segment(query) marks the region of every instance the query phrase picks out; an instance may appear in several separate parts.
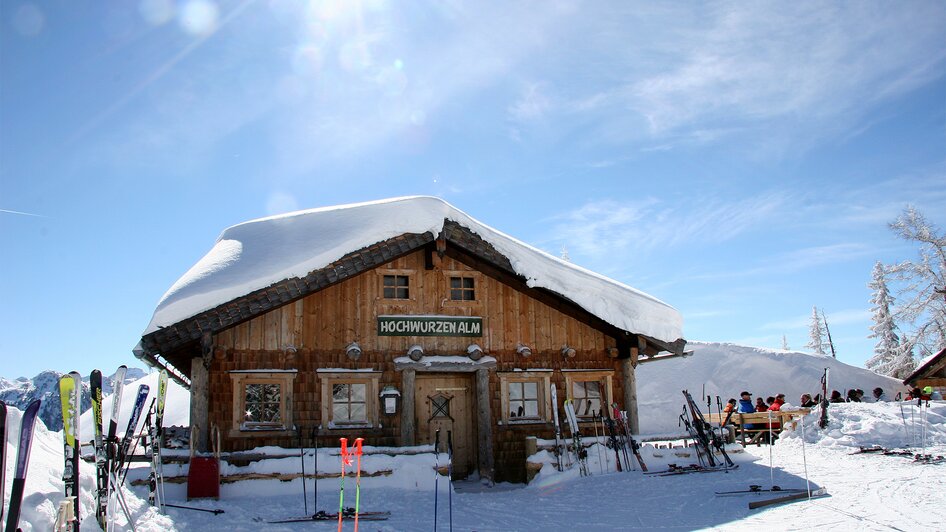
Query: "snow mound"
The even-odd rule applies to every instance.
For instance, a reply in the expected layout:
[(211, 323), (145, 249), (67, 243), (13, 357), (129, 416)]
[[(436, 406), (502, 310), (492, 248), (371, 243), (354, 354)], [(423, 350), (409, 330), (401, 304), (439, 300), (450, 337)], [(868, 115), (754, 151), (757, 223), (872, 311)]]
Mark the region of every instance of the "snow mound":
[(821, 379), (825, 368), (829, 368), (829, 390), (845, 391), (852, 388), (864, 389), (868, 396), (873, 388), (881, 386), (890, 399), (905, 388), (900, 380), (879, 375), (865, 369), (846, 364), (833, 358), (799, 352), (743, 346), (725, 343), (688, 342), (687, 348), (694, 350), (693, 356), (643, 364), (637, 368), (639, 412), (642, 433), (663, 433), (683, 430), (676, 424), (684, 401), (681, 390), (688, 389), (705, 411), (705, 395), (712, 395), (713, 411), (716, 412), (715, 398), (718, 394), (724, 404), (730, 398), (737, 398), (740, 391), (747, 390), (756, 397), (766, 397), (784, 393), (789, 404), (798, 405), (801, 394), (809, 392), (812, 396), (821, 393)]
[[(946, 401), (930, 401), (928, 409), (924, 401), (922, 408), (913, 401), (909, 402), (873, 403), (841, 403), (828, 405), (829, 425), (823, 430), (817, 427), (821, 409), (816, 409), (805, 417), (805, 442), (818, 444), (827, 447), (850, 447), (855, 448), (877, 446), (888, 448), (908, 448), (916, 450), (928, 447), (946, 446)], [(802, 430), (784, 432), (781, 438), (787, 441), (802, 439)]]
[(676, 309), (650, 295), (560, 259), (502, 233), (476, 220), (437, 197), (404, 197), (380, 201), (307, 210), (249, 221), (226, 229), (209, 252), (171, 286), (159, 302), (144, 335), (285, 279), (304, 276), (356, 250), (407, 233), (440, 235), (446, 219), (453, 221), (477, 234), (508, 258), (515, 272), (525, 277), (529, 286), (545, 288), (564, 295), (591, 313), (619, 328), (669, 342), (682, 338), (682, 317)]

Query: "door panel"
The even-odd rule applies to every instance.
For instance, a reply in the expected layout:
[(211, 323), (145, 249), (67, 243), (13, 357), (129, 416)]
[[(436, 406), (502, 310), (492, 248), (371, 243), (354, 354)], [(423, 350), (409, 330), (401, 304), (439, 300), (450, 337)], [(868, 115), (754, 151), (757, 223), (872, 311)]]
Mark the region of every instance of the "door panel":
[(419, 444), (435, 444), (436, 430), (440, 429), (440, 453), (446, 453), (447, 447), (448, 431), (451, 437), (453, 448), (453, 479), (463, 479), (475, 470), (476, 457), (475, 436), (473, 429), (473, 381), (471, 375), (440, 374), (436, 375), (417, 375), (415, 383), (415, 409), (417, 432), (417, 440)]

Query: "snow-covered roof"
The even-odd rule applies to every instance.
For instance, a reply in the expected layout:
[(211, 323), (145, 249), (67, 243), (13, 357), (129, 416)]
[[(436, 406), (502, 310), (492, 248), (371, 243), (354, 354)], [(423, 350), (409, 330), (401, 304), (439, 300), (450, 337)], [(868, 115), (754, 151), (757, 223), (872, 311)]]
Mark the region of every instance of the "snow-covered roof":
[(211, 250), (174, 283), (161, 299), (143, 336), (283, 280), (307, 275), (357, 250), (407, 233), (439, 235), (448, 220), (472, 231), (506, 257), (515, 272), (525, 278), (528, 286), (544, 288), (563, 295), (602, 320), (626, 331), (645, 335), (668, 343), (682, 338), (682, 316), (676, 309), (654, 297), (624, 284), (557, 258), (479, 222), (440, 198), (424, 196), (411, 196), (378, 201), (305, 210), (244, 222), (224, 230)]

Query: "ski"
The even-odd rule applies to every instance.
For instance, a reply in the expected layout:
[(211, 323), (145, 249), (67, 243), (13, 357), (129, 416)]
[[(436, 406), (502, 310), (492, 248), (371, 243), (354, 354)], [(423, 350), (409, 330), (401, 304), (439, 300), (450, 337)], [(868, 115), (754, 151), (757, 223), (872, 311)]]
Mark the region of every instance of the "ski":
[(718, 496), (735, 495), (772, 492), (779, 493), (796, 493), (803, 492), (807, 493), (807, 489), (786, 488), (782, 488), (778, 486), (774, 486), (769, 489), (764, 489), (759, 485), (750, 485), (749, 490), (740, 490), (730, 491), (714, 492)]
[[(303, 522), (318, 521), (339, 521), (339, 514), (335, 513), (328, 513), (320, 511), (311, 516), (305, 516), (295, 517), (277, 520), (263, 521), (256, 519), (257, 522), (264, 522), (268, 524), (277, 524)], [(389, 511), (377, 511), (375, 512), (361, 512), (357, 514), (358, 520), (369, 521), (380, 521), (387, 520), (391, 514)], [(353, 520), (357, 517), (353, 508), (348, 508), (342, 513), (341, 520)]]
[(612, 449), (614, 450), (616, 463), (616, 471), (619, 472), (623, 471), (621, 456), (619, 449), (619, 444), (614, 420), (609, 417), (607, 418), (602, 418), (607, 427), (608, 431), (608, 440)]
[(150, 412), (148, 419), (148, 429), (151, 463), (151, 467), (149, 475), (149, 504), (162, 510), (165, 499), (164, 493), (163, 462), (161, 452), (164, 408), (166, 401), (168, 375), (166, 370), (162, 370), (158, 377), (158, 392), (154, 412), (154, 420), (152, 424)]
[(748, 507), (750, 510), (768, 506), (803, 500), (809, 498), (814, 498), (827, 496), (827, 492), (825, 488), (821, 488), (813, 491), (809, 495), (808, 491), (804, 491), (771, 499), (749, 502)]
[(92, 415), (96, 470), (96, 520), (104, 531), (106, 527), (106, 510), (108, 494), (108, 476), (107, 455), (102, 426), (102, 404), (103, 396), (101, 371), (96, 369), (91, 372), (90, 379), (92, 402)]
[[(64, 493), (66, 498), (75, 498), (77, 504), (79, 492), (79, 423), (82, 380), (78, 373), (72, 372), (61, 377), (59, 381), (59, 391), (63, 422), (64, 454), (64, 466), (62, 479), (64, 483)], [(79, 505), (75, 504), (75, 517), (70, 528), (74, 532), (78, 532), (80, 522)]]
[(737, 469), (738, 465), (730, 467), (717, 466), (711, 467), (706, 467), (696, 464), (692, 464), (684, 466), (677, 466), (671, 463), (670, 466), (667, 470), (657, 471), (651, 471), (644, 473), (645, 475), (660, 476), (669, 476), (696, 473), (707, 473)]
[(129, 451), (137, 433), (137, 426), (146, 401), (150, 391), (149, 385), (141, 384), (138, 389), (138, 391), (125, 434), (118, 449), (116, 467), (112, 468), (116, 475), (121, 471), (127, 460)]
[(729, 467), (734, 467), (734, 463), (725, 451), (725, 444), (702, 415), (700, 411), (689, 392), (685, 390), (683, 392), (690, 408), (692, 425), (695, 427), (701, 445), (707, 453), (707, 461), (711, 467), (716, 465), (713, 453), (714, 448), (721, 453), (726, 463)]
[(615, 412), (618, 416), (628, 444), (630, 445), (632, 453), (634, 454), (643, 472), (647, 472), (648, 470), (640, 452), (640, 444), (634, 439), (629, 426), (627, 412), (625, 411), (619, 411), (617, 408), (617, 402), (613, 404)]
[(819, 427), (823, 429), (826, 428), (829, 422), (828, 415), (828, 410), (829, 402), (827, 392), (828, 394), (828, 378), (829, 372), (828, 368), (824, 368), (824, 373), (821, 379), (822, 389), (822, 394), (820, 406), (821, 406), (821, 413), (819, 421)]
[(34, 427), (41, 401), (37, 399), (31, 402), (23, 412), (21, 423), (16, 465), (11, 490), (9, 511), (7, 515), (6, 532), (13, 532), (17, 531), (24, 492), (26, 476), (28, 468)]
[(587, 451), (584, 447), (581, 441), (581, 436), (573, 403), (570, 398), (565, 400), (565, 410), (574, 445), (576, 457), (579, 463), (580, 471), (581, 476), (589, 476), (590, 473), (587, 467)]
[(558, 406), (556, 385), (553, 383), (550, 387), (551, 404), (553, 409), (554, 418), (555, 452), (558, 471), (564, 471), (564, 465), (563, 461), (564, 457), (563, 446), (563, 439), (560, 426), (558, 412)]
[(7, 439), (6, 430), (6, 426), (7, 408), (5, 402), (0, 401), (0, 442), (3, 442), (0, 446), (0, 524), (4, 515), (5, 507), (4, 503), (5, 497), (5, 474), (6, 468), (5, 464), (6, 458), (6, 443)]

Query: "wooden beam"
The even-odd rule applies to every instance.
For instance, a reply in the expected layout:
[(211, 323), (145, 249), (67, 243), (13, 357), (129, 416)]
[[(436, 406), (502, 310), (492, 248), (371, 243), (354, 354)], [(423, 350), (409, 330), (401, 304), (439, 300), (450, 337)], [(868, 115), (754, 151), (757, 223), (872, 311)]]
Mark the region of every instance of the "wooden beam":
[(621, 360), (622, 375), (622, 384), (624, 396), (625, 406), (628, 416), (629, 428), (632, 434), (639, 434), (640, 432), (638, 407), (635, 366), (636, 366), (633, 354), (632, 357)]
[(492, 428), (490, 402), (489, 373), (487, 369), (477, 369), (476, 374), (477, 435), (478, 445), (478, 465), (480, 477), (492, 482), (494, 475), (494, 466)]
[(414, 369), (409, 368), (402, 371), (401, 394), (400, 432), (401, 438), (400, 446), (411, 446), (415, 445), (415, 435), (416, 431), (415, 426), (415, 383), (416, 373)]

